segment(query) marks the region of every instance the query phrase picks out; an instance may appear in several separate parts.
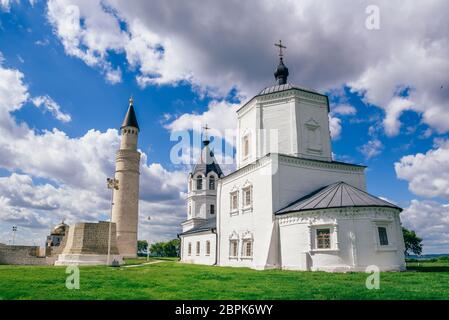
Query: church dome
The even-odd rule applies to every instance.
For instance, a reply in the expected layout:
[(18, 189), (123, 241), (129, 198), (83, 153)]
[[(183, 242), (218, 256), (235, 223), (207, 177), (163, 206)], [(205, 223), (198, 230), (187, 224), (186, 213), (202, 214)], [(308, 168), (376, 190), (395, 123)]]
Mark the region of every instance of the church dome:
[(281, 56), (279, 64), (274, 74), (275, 77), (278, 84), (279, 85), (283, 85), (287, 83), (287, 78), (289, 74), (288, 68), (284, 65), (282, 57)]
[(61, 223), (57, 225), (53, 228), (52, 233), (54, 235), (65, 235), (66, 231), (67, 231), (69, 226), (63, 222), (61, 222)]

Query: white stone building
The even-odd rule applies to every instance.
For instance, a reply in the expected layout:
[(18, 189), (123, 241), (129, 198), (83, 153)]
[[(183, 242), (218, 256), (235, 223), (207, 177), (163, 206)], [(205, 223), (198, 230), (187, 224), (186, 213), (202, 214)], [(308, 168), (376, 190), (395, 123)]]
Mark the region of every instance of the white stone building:
[[(181, 258), (182, 262), (226, 266), (244, 266), (256, 269), (280, 268), (293, 270), (364, 271), (369, 265), (376, 265), (381, 270), (401, 270), (405, 268), (404, 245), (400, 219), (401, 208), (367, 193), (363, 166), (333, 161), (329, 125), (329, 100), (325, 95), (287, 83), (288, 70), (281, 59), (275, 75), (278, 84), (264, 89), (238, 110), (236, 170), (224, 177), (213, 158), (205, 158), (210, 152), (206, 142), (200, 161), (209, 160), (215, 170), (194, 170), (189, 178), (188, 214), (181, 235)], [(210, 176), (215, 176), (214, 189), (209, 191), (206, 180)], [(214, 204), (214, 215), (208, 208)]]

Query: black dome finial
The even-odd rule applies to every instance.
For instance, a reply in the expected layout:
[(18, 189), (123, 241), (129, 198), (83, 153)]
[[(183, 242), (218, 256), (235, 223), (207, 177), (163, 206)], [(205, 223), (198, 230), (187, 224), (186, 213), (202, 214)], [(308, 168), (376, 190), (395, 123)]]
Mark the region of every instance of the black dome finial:
[(283, 60), (283, 54), (282, 49), (286, 49), (287, 47), (283, 45), (281, 40), (279, 40), (279, 43), (276, 43), (275, 46), (279, 47), (279, 57), (280, 59), (279, 64), (274, 74), (276, 80), (278, 85), (282, 85), (287, 83), (287, 79), (289, 74), (288, 68), (284, 65)]

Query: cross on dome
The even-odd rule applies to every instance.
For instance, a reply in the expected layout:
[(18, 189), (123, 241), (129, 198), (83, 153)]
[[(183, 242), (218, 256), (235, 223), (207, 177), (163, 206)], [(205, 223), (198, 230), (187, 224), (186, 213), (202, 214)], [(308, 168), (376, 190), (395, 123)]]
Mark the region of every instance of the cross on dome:
[(287, 47), (283, 45), (281, 40), (279, 40), (279, 43), (277, 43), (273, 44), (277, 47), (279, 47), (279, 56), (282, 61), (283, 55), (282, 49), (287, 49)]

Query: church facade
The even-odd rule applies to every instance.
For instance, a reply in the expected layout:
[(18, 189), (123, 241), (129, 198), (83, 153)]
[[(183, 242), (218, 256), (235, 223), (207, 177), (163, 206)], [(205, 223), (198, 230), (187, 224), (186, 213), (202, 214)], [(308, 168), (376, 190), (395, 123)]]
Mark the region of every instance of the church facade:
[(275, 73), (277, 84), (264, 89), (238, 110), (236, 158), (237, 166), (236, 171), (224, 176), (205, 140), (200, 160), (189, 177), (189, 194), (187, 202), (187, 219), (182, 225), (183, 231), (179, 236), (181, 240), (181, 262), (226, 266), (239, 266), (260, 269), (278, 268), (291, 270), (356, 271), (365, 271), (368, 266), (376, 265), (380, 270), (397, 271), (405, 269), (404, 245), (400, 217), (402, 209), (391, 203), (369, 194), (366, 189), (365, 166), (339, 162), (332, 159), (331, 140), (329, 126), (329, 104), (328, 97), (312, 90), (292, 85), (287, 82), (288, 70), (281, 57), (279, 65)]

